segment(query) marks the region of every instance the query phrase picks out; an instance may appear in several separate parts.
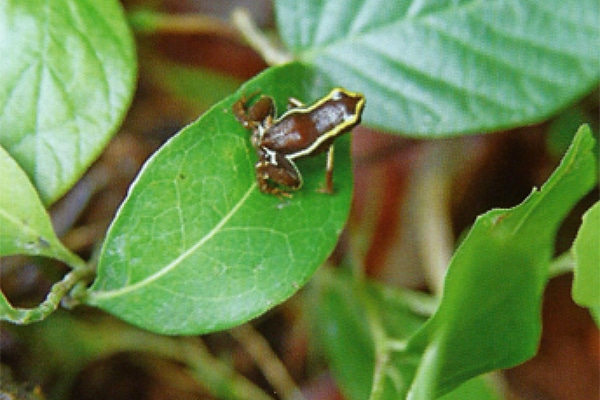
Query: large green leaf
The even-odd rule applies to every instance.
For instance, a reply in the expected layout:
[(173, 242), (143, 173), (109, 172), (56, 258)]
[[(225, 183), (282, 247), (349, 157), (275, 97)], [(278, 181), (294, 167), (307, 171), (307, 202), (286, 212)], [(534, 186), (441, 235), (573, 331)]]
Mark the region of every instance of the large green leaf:
[(422, 355), (408, 398), (430, 400), (446, 393), (470, 378), (488, 371), (513, 366), (533, 356), (537, 349), (541, 327), (540, 318), (541, 298), (554, 245), (555, 233), (563, 219), (577, 201), (591, 189), (597, 181), (597, 170), (593, 151), (594, 143), (589, 127), (585, 126), (579, 130), (561, 164), (540, 190), (535, 190), (522, 204), (507, 210), (493, 210), (479, 217), (453, 257), (447, 274), (441, 303), (435, 315), (411, 341), (407, 355)]
[(249, 132), (240, 125), (231, 113), (232, 104), (244, 94), (249, 95), (259, 90), (276, 98), (280, 110), (284, 109), (288, 95), (308, 102), (315, 100), (308, 95), (306, 88), (315, 87), (312, 75), (302, 66), (293, 64), (268, 70), (251, 81), (236, 94), (219, 103), (162, 147), (145, 165), (108, 232), (99, 261), (97, 280), (92, 287), (87, 302), (102, 308), (134, 324), (157, 332), (176, 334), (195, 334), (227, 328), (258, 315), (289, 297), (305, 283), (333, 249), (347, 217), (352, 189), (348, 136), (341, 138), (336, 150), (335, 194), (329, 195), (315, 192), (323, 183), (325, 158), (301, 160), (299, 167), (304, 177), (304, 188), (286, 200), (261, 193), (257, 188), (254, 171), (255, 153), (249, 142)]
[(597, 86), (600, 73), (600, 23), (600, 3), (595, 0), (568, 1), (560, 0), (498, 0), (494, 1), (438, 0), (391, 2), (384, 0), (310, 0), (299, 2), (292, 0), (277, 0), (277, 21), (282, 38), (298, 59), (314, 67), (338, 85), (346, 85), (367, 95), (370, 106), (365, 113), (365, 122), (393, 131), (420, 136), (438, 136), (469, 132), (491, 131), (542, 120)]
[(119, 3), (115, 0), (96, 1), (92, 0), (5, 0), (0, 3), (0, 95), (0, 143), (28, 174), (46, 204), (51, 203), (67, 191), (99, 154), (118, 126), (129, 104), (133, 90), (135, 74), (135, 55), (132, 38)]

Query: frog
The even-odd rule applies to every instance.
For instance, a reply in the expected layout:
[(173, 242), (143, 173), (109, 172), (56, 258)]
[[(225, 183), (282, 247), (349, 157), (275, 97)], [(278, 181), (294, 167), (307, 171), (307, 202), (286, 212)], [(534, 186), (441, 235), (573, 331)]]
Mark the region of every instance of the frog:
[(254, 166), (256, 179), (259, 190), (264, 193), (291, 198), (291, 193), (303, 187), (303, 177), (296, 164), (296, 160), (327, 152), (325, 170), (325, 185), (318, 191), (330, 194), (334, 193), (333, 173), (334, 169), (334, 141), (342, 135), (349, 132), (360, 123), (366, 100), (361, 93), (350, 91), (340, 87), (336, 87), (323, 97), (308, 106), (293, 97), (288, 98), (288, 110), (278, 117), (274, 99), (270, 96), (262, 95), (250, 105), (251, 101), (258, 95), (254, 94), (248, 98), (242, 96), (233, 106), (232, 110), (235, 117), (242, 126), (252, 132), (250, 140), (258, 156), (258, 160)]

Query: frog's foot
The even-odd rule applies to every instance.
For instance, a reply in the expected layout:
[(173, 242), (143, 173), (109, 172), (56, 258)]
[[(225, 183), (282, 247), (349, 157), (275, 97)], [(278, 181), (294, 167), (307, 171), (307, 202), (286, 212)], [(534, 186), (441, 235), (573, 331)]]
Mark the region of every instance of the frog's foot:
[(258, 100), (249, 106), (250, 101), (257, 96), (259, 92), (255, 92), (248, 97), (242, 96), (238, 101), (233, 104), (232, 109), (234, 115), (238, 121), (247, 129), (255, 129), (264, 124), (266, 120), (272, 120), (275, 115), (275, 105), (272, 98), (265, 96), (260, 96)]

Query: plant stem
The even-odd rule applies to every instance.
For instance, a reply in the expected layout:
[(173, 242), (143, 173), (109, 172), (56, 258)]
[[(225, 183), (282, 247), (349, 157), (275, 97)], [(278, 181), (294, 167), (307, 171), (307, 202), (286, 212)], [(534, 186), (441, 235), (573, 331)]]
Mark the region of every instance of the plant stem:
[(434, 141), (426, 151), (420, 165), (419, 171), (415, 174), (412, 199), (416, 233), (415, 243), (419, 252), (428, 284), (436, 295), (440, 295), (443, 287), (445, 273), (452, 254), (453, 236), (450, 225), (449, 206), (451, 185), (458, 162), (457, 158), (461, 153), (462, 144), (458, 141)]
[(191, 340), (180, 339), (181, 351), (178, 352), (178, 356), (190, 369), (193, 376), (207, 388), (210, 392), (218, 398), (228, 400), (271, 400), (273, 399), (251, 382), (241, 375), (237, 373), (229, 366), (211, 355), (200, 339), (195, 340)]
[(569, 250), (557, 257), (552, 260), (549, 265), (548, 274), (548, 278), (551, 279), (560, 275), (574, 271), (575, 262), (572, 250)]
[(129, 13), (129, 19), (136, 32), (147, 34), (163, 33), (174, 34), (210, 34), (233, 39), (238, 38), (238, 33), (221, 19), (201, 14), (169, 14), (145, 10)]
[(246, 9), (238, 8), (232, 12), (232, 20), (234, 24), (251, 47), (260, 54), (269, 65), (277, 65), (286, 63), (292, 60), (292, 56), (279, 48), (270, 40), (263, 33), (254, 22), (250, 14)]
[(31, 309), (19, 308), (14, 308), (9, 304), (7, 299), (3, 297), (4, 308), (2, 318), (17, 324), (28, 324), (43, 320), (55, 311), (62, 300), (76, 284), (93, 276), (95, 269), (89, 266), (84, 267), (82, 266), (73, 270), (64, 276), (62, 280), (53, 285), (45, 300), (36, 307)]
[(249, 324), (244, 324), (230, 330), (231, 335), (242, 345), (245, 350), (254, 360), (268, 381), (279, 394), (285, 399), (303, 399), (303, 396), (284, 365), (274, 352), (264, 337)]

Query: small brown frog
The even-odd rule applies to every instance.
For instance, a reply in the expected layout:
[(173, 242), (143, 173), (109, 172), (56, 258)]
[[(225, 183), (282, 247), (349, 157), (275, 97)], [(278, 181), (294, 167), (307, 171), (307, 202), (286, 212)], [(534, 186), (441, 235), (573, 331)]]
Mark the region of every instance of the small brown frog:
[(252, 130), (251, 143), (257, 152), (259, 159), (255, 166), (256, 178), (261, 192), (290, 197), (289, 191), (299, 190), (303, 184), (302, 176), (295, 163), (296, 159), (313, 155), (327, 151), (326, 177), (325, 185), (320, 191), (333, 194), (333, 176), (334, 140), (360, 123), (361, 117), (365, 104), (365, 99), (362, 94), (351, 92), (341, 88), (335, 88), (327, 95), (310, 106), (306, 106), (294, 98), (288, 99), (288, 111), (277, 118), (274, 100), (267, 96), (262, 96), (249, 108), (247, 98), (242, 98), (233, 105), (233, 112), (238, 121), (246, 128)]

